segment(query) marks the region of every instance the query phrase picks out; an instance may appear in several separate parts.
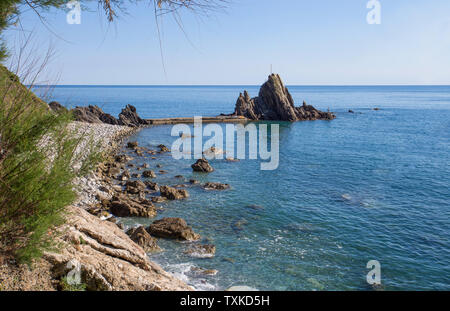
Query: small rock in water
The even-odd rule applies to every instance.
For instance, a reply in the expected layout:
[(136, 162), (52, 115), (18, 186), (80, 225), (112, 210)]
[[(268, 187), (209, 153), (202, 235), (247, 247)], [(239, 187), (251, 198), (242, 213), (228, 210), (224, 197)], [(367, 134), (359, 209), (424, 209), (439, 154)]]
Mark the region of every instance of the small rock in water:
[(138, 142), (134, 141), (132, 142), (128, 142), (127, 147), (127, 148), (134, 149), (137, 147), (138, 147)]
[(192, 169), (197, 172), (203, 172), (207, 173), (215, 171), (206, 159), (200, 159), (195, 163), (191, 165)]
[(165, 145), (161, 144), (157, 146), (159, 147), (157, 148), (160, 148), (160, 152), (170, 152), (170, 151)]
[(250, 204), (251, 205), (247, 205), (246, 207), (254, 210), (262, 210), (265, 208), (263, 207), (258, 205)]
[(202, 258), (210, 258), (214, 257), (216, 251), (216, 247), (214, 245), (208, 244), (196, 244), (198, 245), (193, 245), (187, 250), (184, 253), (189, 255), (193, 257)]
[(177, 189), (172, 187), (166, 186), (161, 186), (160, 188), (161, 196), (165, 197), (170, 200), (177, 200), (184, 199), (189, 197), (189, 193), (186, 190), (182, 189)]
[(203, 187), (204, 189), (209, 190), (225, 190), (230, 188), (230, 185), (228, 184), (224, 184), (216, 182), (208, 182), (203, 185)]
[(215, 275), (218, 273), (218, 270), (212, 269), (204, 269), (196, 267), (191, 267), (191, 271), (197, 274), (206, 275), (214, 276)]
[(144, 170), (142, 176), (146, 178), (156, 178), (156, 175), (154, 171), (150, 170), (146, 170), (145, 172)]
[(180, 218), (164, 218), (159, 220), (154, 221), (147, 229), (150, 234), (157, 237), (175, 239), (185, 240), (192, 241), (200, 239), (200, 235), (195, 233), (192, 228), (188, 226), (185, 220)]
[(344, 194), (340, 196), (342, 197), (342, 199), (349, 201), (353, 198), (348, 194)]

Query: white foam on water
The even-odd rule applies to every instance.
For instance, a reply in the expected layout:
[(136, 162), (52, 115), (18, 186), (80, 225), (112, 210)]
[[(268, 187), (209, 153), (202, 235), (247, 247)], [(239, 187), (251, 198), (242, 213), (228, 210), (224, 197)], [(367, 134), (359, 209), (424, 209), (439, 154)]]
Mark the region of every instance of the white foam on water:
[(216, 285), (207, 282), (205, 278), (200, 276), (195, 277), (196, 275), (192, 272), (194, 268), (198, 268), (192, 263), (186, 263), (163, 265), (164, 269), (178, 279), (186, 283), (191, 286), (198, 291), (214, 291), (218, 289)]

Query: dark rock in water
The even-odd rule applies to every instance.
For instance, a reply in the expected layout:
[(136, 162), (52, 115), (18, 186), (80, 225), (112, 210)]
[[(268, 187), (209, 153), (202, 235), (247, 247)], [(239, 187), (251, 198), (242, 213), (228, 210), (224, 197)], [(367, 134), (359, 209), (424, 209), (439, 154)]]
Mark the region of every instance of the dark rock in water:
[(149, 181), (145, 181), (144, 183), (147, 187), (148, 188), (154, 191), (158, 191), (160, 190), (158, 184), (154, 182)]
[(379, 111), (381, 109), (379, 108), (373, 108), (374, 111)]
[(157, 146), (159, 147), (157, 148), (160, 148), (160, 151), (163, 152), (170, 152), (170, 151), (165, 145), (161, 144)]
[(109, 204), (111, 213), (119, 217), (146, 217), (150, 218), (156, 216), (156, 209), (150, 201), (144, 200), (139, 201), (124, 195), (118, 195), (113, 197), (113, 198)]
[(214, 245), (208, 244), (197, 244), (193, 245), (187, 250), (184, 253), (194, 257), (205, 258), (210, 258), (214, 257), (216, 251), (216, 247)]
[(176, 239), (192, 241), (200, 239), (200, 235), (196, 234), (187, 224), (185, 220), (180, 218), (165, 218), (155, 221), (146, 229), (152, 236), (164, 238)]
[(147, 170), (143, 172), (142, 175), (143, 177), (148, 178), (156, 178), (156, 175), (154, 171), (150, 170)]
[(199, 181), (194, 179), (190, 179), (189, 182), (191, 184), (199, 184)]
[(265, 208), (263, 207), (258, 205), (250, 204), (252, 205), (248, 205), (245, 207), (255, 210), (262, 210)]
[(161, 250), (157, 244), (157, 239), (156, 239), (149, 234), (143, 226), (138, 226), (140, 227), (129, 229), (126, 233), (133, 241), (143, 248), (145, 252), (154, 252), (159, 251)]
[(350, 109), (347, 111), (350, 113), (354, 113), (354, 111)]
[(127, 147), (127, 148), (134, 149), (137, 147), (138, 147), (138, 142), (134, 141), (132, 142), (128, 142)]
[(68, 109), (60, 104), (59, 102), (53, 101), (48, 104), (51, 110), (57, 113), (66, 112), (68, 112)]
[(204, 189), (209, 190), (225, 190), (230, 188), (230, 185), (228, 184), (224, 184), (216, 182), (208, 182), (203, 185), (203, 187)]
[(185, 177), (181, 175), (176, 175), (175, 178), (179, 179), (183, 179)]
[(236, 103), (235, 111), (231, 116), (242, 116), (252, 120), (266, 120), (289, 121), (314, 120), (322, 119), (325, 120), (331, 120), (336, 117), (330, 112), (323, 112), (314, 108), (313, 106), (307, 105), (304, 101), (302, 107), (295, 107), (293, 99), (288, 90), (284, 85), (278, 74), (270, 74), (268, 81), (264, 83), (260, 89), (258, 97), (251, 98), (247, 92), (241, 93)]
[(165, 197), (170, 200), (179, 200), (184, 199), (189, 197), (189, 194), (186, 190), (182, 189), (177, 189), (172, 187), (166, 186), (161, 186), (160, 189), (161, 196)]
[(215, 171), (206, 159), (198, 159), (196, 163), (191, 166), (195, 172), (205, 172), (207, 173)]
[(149, 123), (145, 120), (140, 118), (136, 111), (135, 107), (131, 105), (127, 105), (121, 112), (119, 115), (119, 121), (120, 125), (124, 125), (132, 127), (137, 127), (143, 125), (148, 125)]

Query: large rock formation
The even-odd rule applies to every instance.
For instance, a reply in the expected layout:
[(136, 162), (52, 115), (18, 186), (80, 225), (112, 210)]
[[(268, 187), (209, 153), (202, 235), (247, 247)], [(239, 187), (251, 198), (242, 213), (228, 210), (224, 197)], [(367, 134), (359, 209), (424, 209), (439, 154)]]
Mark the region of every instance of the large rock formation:
[[(146, 125), (149, 123), (147, 121), (139, 117), (134, 106), (128, 105), (122, 110), (118, 117), (118, 119), (111, 115), (105, 112), (100, 108), (94, 105), (90, 105), (86, 107), (77, 107), (71, 110), (73, 114), (76, 121), (86, 122), (91, 123), (104, 123), (114, 125), (122, 125), (132, 127), (137, 127), (142, 125)], [(52, 109), (59, 109), (53, 103)]]
[(278, 74), (270, 74), (268, 81), (264, 83), (260, 89), (258, 97), (251, 98), (247, 92), (241, 93), (236, 103), (235, 111), (231, 116), (242, 116), (252, 120), (267, 120), (290, 121), (313, 120), (323, 119), (324, 120), (331, 120), (336, 117), (330, 112), (323, 112), (314, 108), (314, 107), (305, 103), (300, 107), (295, 107), (293, 99), (288, 90), (284, 85)]

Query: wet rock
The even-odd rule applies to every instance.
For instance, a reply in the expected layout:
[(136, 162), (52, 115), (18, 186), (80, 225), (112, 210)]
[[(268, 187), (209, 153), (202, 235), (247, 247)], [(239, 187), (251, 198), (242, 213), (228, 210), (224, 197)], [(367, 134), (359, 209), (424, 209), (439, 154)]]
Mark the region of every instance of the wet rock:
[(218, 272), (218, 270), (212, 269), (204, 269), (196, 267), (191, 267), (191, 272), (192, 272), (196, 274), (203, 275), (213, 276), (217, 274)]
[(347, 111), (350, 113), (354, 113), (354, 111), (350, 109)]
[(161, 144), (157, 146), (159, 147), (157, 148), (159, 148), (161, 152), (170, 152), (170, 151), (165, 145)]
[(323, 119), (324, 120), (331, 120), (336, 117), (330, 112), (323, 112), (303, 102), (303, 106), (295, 107), (294, 102), (291, 95), (278, 74), (271, 74), (266, 82), (261, 86), (258, 97), (250, 98), (249, 94), (245, 91), (239, 95), (233, 116), (242, 116), (252, 120), (267, 120), (290, 121), (313, 120)]
[(166, 174), (169, 173), (165, 170), (159, 170), (159, 173), (162, 174)]
[(185, 177), (181, 175), (176, 175), (175, 178), (179, 179), (183, 179)]
[(194, 171), (199, 172), (203, 172), (207, 173), (215, 171), (206, 159), (199, 159), (198, 161), (191, 166)]
[(134, 148), (138, 147), (138, 142), (134, 141), (132, 142), (128, 142), (127, 147), (127, 148), (132, 149), (136, 149)]
[(193, 245), (187, 250), (184, 253), (194, 257), (203, 258), (210, 258), (214, 257), (216, 251), (216, 247), (214, 245), (208, 244), (197, 244)]
[(157, 237), (175, 239), (192, 241), (200, 239), (200, 235), (196, 234), (187, 224), (185, 220), (180, 218), (164, 218), (159, 220), (154, 221), (146, 230), (153, 236)]
[(126, 190), (127, 192), (132, 194), (136, 194), (140, 192), (143, 192), (147, 187), (142, 181), (138, 180), (134, 181), (128, 181), (126, 184)]
[(166, 186), (161, 186), (160, 189), (161, 196), (165, 197), (170, 200), (177, 200), (184, 199), (189, 197), (189, 193), (186, 190), (182, 189), (177, 189), (172, 187)]
[(143, 248), (145, 252), (156, 252), (161, 250), (157, 244), (157, 239), (151, 236), (142, 225), (138, 227), (129, 229), (126, 233), (133, 241)]
[(109, 204), (111, 213), (119, 217), (144, 217), (151, 218), (156, 216), (156, 210), (154, 206), (150, 201), (144, 200), (139, 201), (124, 195), (118, 195), (113, 197), (113, 198)]
[(140, 178), (141, 176), (141, 174), (135, 173), (134, 172), (131, 176), (134, 178)]
[(149, 166), (149, 164), (148, 163), (144, 163), (144, 165), (143, 163), (141, 167), (144, 168), (148, 168)]
[(189, 182), (191, 184), (199, 184), (199, 181), (194, 179), (190, 179)]
[(374, 111), (379, 111), (381, 109), (379, 108), (373, 108)]
[(150, 170), (146, 170), (144, 171), (143, 171), (142, 175), (144, 176), (142, 177), (149, 178), (156, 178), (156, 175), (154, 171)]
[(147, 187), (149, 189), (155, 191), (159, 191), (160, 189), (157, 183), (149, 181), (145, 181), (144, 183)]
[(230, 185), (228, 184), (224, 184), (216, 182), (208, 182), (203, 185), (203, 187), (204, 189), (209, 190), (223, 190), (230, 189)]

